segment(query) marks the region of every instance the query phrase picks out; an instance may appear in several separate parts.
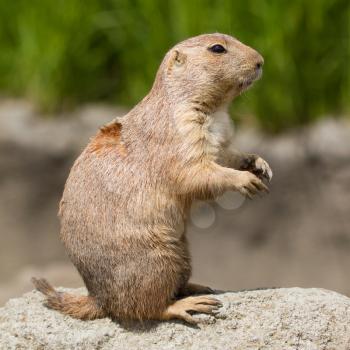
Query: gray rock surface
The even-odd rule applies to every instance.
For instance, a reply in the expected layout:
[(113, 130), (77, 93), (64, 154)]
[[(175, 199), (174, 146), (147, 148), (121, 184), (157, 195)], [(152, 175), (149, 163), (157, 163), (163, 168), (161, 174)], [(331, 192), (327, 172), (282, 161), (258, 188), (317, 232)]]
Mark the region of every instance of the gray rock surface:
[[(290, 350), (294, 349), (313, 350), (350, 350), (350, 299), (335, 292), (321, 289), (311, 289), (291, 288), (289, 289), (272, 289), (225, 293), (217, 295), (224, 305), (217, 317), (198, 315), (202, 322), (198, 327), (189, 326), (179, 321), (167, 322), (146, 322), (142, 324), (136, 323), (122, 325), (107, 318), (93, 321), (84, 321), (76, 320), (46, 308), (42, 305), (43, 297), (39, 292), (31, 292), (18, 299), (12, 299), (0, 311), (0, 349), (116, 349), (193, 349), (248, 349)], [(71, 291), (82, 294), (83, 289)]]

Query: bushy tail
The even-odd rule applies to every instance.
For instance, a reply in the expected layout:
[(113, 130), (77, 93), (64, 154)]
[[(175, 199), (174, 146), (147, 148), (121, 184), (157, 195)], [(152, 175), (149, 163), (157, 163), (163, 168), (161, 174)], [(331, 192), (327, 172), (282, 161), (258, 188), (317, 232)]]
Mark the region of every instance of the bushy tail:
[(79, 296), (63, 292), (58, 292), (50, 285), (46, 279), (37, 279), (33, 277), (31, 280), (37, 290), (44, 294), (48, 298), (45, 305), (49, 308), (59, 311), (64, 314), (68, 315), (74, 318), (85, 320), (91, 320), (106, 317), (105, 313), (97, 304), (94, 298), (90, 296)]

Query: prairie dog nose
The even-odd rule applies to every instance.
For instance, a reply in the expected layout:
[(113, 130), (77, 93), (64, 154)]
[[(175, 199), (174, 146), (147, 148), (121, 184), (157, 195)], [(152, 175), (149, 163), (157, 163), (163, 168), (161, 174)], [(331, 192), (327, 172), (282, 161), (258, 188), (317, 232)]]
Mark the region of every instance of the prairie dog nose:
[(257, 52), (257, 57), (255, 59), (255, 67), (257, 70), (261, 69), (264, 63), (264, 61), (263, 57), (259, 54)]
[(244, 62), (250, 66), (250, 69), (261, 70), (264, 63), (264, 60), (262, 56), (254, 49), (238, 41), (235, 42), (235, 47), (241, 54)]

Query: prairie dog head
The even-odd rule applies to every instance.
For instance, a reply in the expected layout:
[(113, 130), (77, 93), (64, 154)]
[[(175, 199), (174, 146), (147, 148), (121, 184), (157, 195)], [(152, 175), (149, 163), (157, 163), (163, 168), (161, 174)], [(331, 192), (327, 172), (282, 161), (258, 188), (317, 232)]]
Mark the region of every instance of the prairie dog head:
[(242, 43), (236, 39), (228, 35), (217, 33), (202, 35), (188, 39), (176, 45), (167, 53), (159, 70), (157, 79), (161, 79), (169, 95), (177, 100), (196, 100), (200, 99), (202, 103), (209, 105), (218, 105), (229, 102), (236, 96), (249, 87), (253, 82), (261, 77), (264, 60), (258, 52)]

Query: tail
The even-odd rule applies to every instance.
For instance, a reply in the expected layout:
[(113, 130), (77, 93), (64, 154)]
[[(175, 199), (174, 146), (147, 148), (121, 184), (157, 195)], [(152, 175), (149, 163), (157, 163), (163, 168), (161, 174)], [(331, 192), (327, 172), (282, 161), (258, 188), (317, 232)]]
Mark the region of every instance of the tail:
[(45, 305), (49, 308), (56, 310), (62, 313), (70, 316), (74, 318), (85, 320), (91, 320), (99, 318), (102, 318), (107, 316), (103, 309), (99, 307), (94, 298), (90, 296), (79, 296), (63, 292), (58, 292), (48, 283), (46, 279), (37, 279), (33, 277), (31, 280), (37, 290), (44, 294), (47, 298)]

